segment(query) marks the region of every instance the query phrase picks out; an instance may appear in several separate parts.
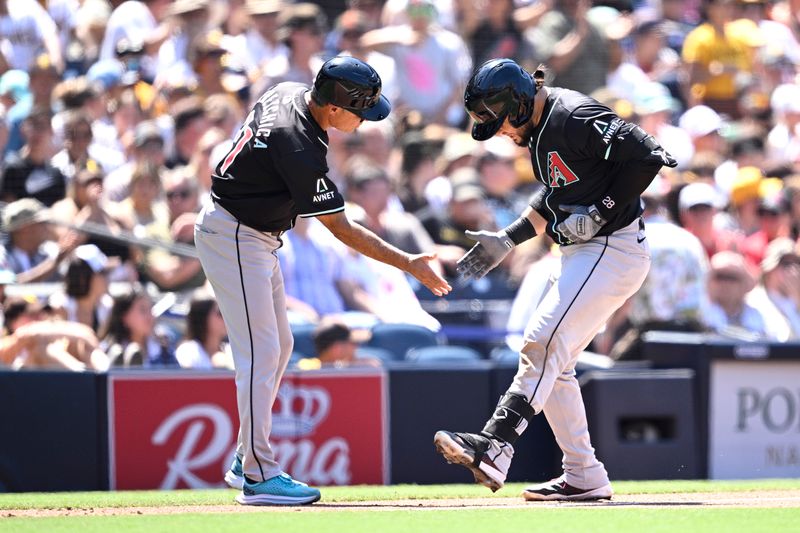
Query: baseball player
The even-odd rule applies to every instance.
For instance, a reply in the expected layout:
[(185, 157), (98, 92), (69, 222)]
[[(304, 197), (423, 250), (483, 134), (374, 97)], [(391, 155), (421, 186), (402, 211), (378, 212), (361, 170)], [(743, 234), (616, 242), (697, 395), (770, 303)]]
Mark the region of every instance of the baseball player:
[(344, 199), (327, 175), (328, 128), (353, 133), (364, 120), (378, 121), (387, 117), (392, 106), (381, 94), (381, 80), (373, 67), (351, 57), (336, 57), (323, 64), (311, 88), (299, 83), (283, 82), (267, 90), (258, 100), (235, 137), (231, 149), (214, 169), (211, 194), (214, 203), (200, 211), (195, 226), (196, 247), (202, 266), (213, 288), (229, 334), (234, 361), (240, 429), (237, 452), (225, 481), (242, 489), (236, 500), (245, 505), (286, 504), (308, 504), (318, 500), (321, 492), (282, 473), (269, 443), (272, 407), (294, 344), (288, 322), (283, 281), (275, 251), (281, 246), (280, 235), (291, 228), (296, 217), (317, 217), (334, 236), (357, 251), (410, 273), (439, 297), (451, 291), (448, 283), (431, 269), (428, 263), (436, 257), (432, 254), (411, 255), (398, 250), (357, 224), (351, 224), (344, 212)]
[(465, 105), (474, 122), (471, 135), (480, 142), (500, 134), (529, 149), (536, 178), (545, 186), (518, 219), (500, 232), (466, 232), (478, 243), (457, 262), (458, 271), (466, 278), (480, 278), (497, 265), (518, 244), (545, 231), (562, 248), (561, 273), (551, 281), (525, 331), (518, 372), (480, 434), (437, 431), (433, 443), (448, 462), (463, 465), (472, 471), (476, 480), (495, 491), (503, 486), (514, 452), (514, 445), (534, 415), (543, 411), (563, 452), (563, 476), (525, 489), (526, 500), (586, 500), (611, 498), (612, 490), (606, 470), (596, 457), (590, 441), (584, 407), (574, 369), (578, 356), (617, 308), (641, 286), (651, 261), (641, 216), (640, 196), (662, 166), (675, 167), (676, 161), (639, 127), (622, 120), (609, 109), (584, 94), (561, 88), (544, 87), (544, 73), (539, 69), (532, 76), (510, 59), (497, 59), (483, 64), (470, 79), (465, 92)]

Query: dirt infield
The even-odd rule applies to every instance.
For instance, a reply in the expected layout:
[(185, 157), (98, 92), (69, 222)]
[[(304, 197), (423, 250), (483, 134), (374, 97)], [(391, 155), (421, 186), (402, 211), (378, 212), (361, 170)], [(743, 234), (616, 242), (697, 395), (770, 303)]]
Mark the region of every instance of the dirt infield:
[(772, 491), (646, 494), (625, 494), (616, 496), (610, 501), (586, 502), (525, 502), (521, 497), (469, 499), (383, 500), (378, 501), (332, 502), (321, 501), (313, 505), (300, 507), (264, 506), (257, 507), (236, 505), (233, 501), (230, 505), (135, 507), (108, 507), (37, 509), (14, 509), (1, 511), (0, 517), (107, 516), (120, 515), (156, 515), (202, 513), (237, 513), (287, 511), (302, 512), (321, 512), (366, 510), (379, 511), (416, 510), (511, 509), (561, 508), (590, 508), (639, 507), (661, 508), (665, 507), (682, 508), (704, 507), (725, 508), (800, 508), (800, 490)]

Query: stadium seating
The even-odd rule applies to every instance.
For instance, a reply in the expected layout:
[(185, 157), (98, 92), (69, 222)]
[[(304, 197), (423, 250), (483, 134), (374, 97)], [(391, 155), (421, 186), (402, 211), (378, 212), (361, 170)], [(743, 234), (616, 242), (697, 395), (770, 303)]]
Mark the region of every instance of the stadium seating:
[(299, 352), (309, 357), (316, 357), (317, 355), (313, 339), (313, 333), (315, 328), (315, 324), (303, 324), (301, 325), (292, 325), (291, 328), (294, 339), (294, 351)]
[(440, 363), (444, 362), (463, 363), (467, 363), (482, 360), (481, 355), (476, 351), (468, 347), (451, 345), (441, 345), (437, 346), (429, 346), (410, 349), (406, 355), (406, 360), (411, 362), (420, 363)]
[(428, 346), (435, 346), (439, 344), (435, 333), (421, 326), (406, 324), (378, 324), (372, 328), (371, 338), (365, 346), (385, 349), (392, 354), (393, 360), (398, 361), (404, 360), (407, 352), (412, 348), (416, 348)]

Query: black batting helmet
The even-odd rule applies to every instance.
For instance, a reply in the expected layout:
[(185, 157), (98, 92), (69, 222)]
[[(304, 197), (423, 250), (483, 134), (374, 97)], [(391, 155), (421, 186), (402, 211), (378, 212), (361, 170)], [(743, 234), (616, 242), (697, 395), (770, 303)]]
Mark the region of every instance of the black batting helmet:
[(382, 120), (388, 116), (391, 110), (391, 105), (387, 98), (381, 94), (382, 83), (378, 74), (369, 64), (352, 57), (334, 57), (324, 63), (316, 77), (311, 95), (314, 101), (320, 105), (330, 104), (347, 110), (366, 120), (375, 121)]
[(531, 75), (511, 59), (493, 59), (480, 66), (469, 81), (464, 96), (466, 110), (475, 122), (472, 129), (473, 138), (480, 141), (489, 139), (497, 132), (507, 116), (512, 127), (520, 127), (532, 117), (534, 99), (536, 92), (536, 83)]

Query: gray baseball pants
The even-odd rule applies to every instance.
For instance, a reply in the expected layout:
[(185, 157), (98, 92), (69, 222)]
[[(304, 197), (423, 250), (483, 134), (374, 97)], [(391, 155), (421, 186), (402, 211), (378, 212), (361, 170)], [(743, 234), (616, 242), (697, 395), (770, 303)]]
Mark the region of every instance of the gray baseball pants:
[(543, 411), (563, 453), (563, 467), (568, 485), (584, 489), (594, 489), (610, 483), (604, 466), (596, 457), (590, 439), (583, 400), (575, 374), (575, 367), (578, 357), (614, 312), (640, 288), (650, 267), (649, 248), (638, 220), (607, 237), (597, 237), (585, 243), (561, 248), (562, 258), (560, 274), (554, 277), (526, 328), (518, 371), (508, 391), (526, 396), (537, 414)]
[(195, 241), (199, 257), (206, 275), (211, 284), (226, 326), (233, 355), (240, 427), (237, 453), (242, 457), (244, 473), (249, 479), (259, 482), (282, 473), (269, 443), (272, 420), (272, 408), (293, 348), (293, 339), (287, 317), (283, 278), (276, 253), (281, 244), (279, 235), (255, 230), (242, 224), (217, 203), (204, 208), (198, 215), (195, 226)]

